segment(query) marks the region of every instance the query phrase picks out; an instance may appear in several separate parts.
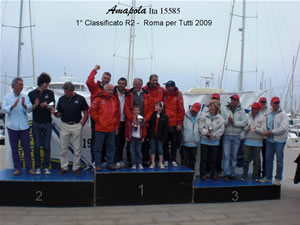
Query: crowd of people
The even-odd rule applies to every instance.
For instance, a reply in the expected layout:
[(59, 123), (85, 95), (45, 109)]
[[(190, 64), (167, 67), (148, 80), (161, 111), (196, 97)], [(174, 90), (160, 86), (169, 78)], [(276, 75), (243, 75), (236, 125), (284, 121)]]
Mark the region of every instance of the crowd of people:
[[(282, 179), (284, 146), (288, 135), (288, 116), (280, 109), (280, 101), (279, 97), (273, 97), (270, 102), (271, 108), (267, 108), (267, 99), (262, 97), (251, 105), (251, 112), (247, 115), (241, 107), (239, 95), (235, 94), (231, 96), (227, 105), (222, 106), (220, 102), (220, 95), (216, 93), (211, 95), (211, 100), (207, 106), (203, 107), (200, 102), (195, 102), (185, 111), (183, 101), (183, 97), (174, 81), (167, 81), (164, 88), (159, 85), (157, 75), (151, 74), (149, 81), (143, 88), (143, 80), (139, 78), (133, 79), (133, 88), (127, 89), (127, 78), (120, 78), (116, 86), (110, 85), (111, 77), (110, 72), (104, 72), (99, 82), (95, 78), (101, 66), (96, 65), (87, 78), (86, 84), (91, 94), (89, 107), (84, 97), (74, 92), (74, 86), (71, 82), (67, 82), (63, 85), (64, 95), (59, 98), (56, 105), (53, 91), (48, 89), (51, 79), (48, 74), (42, 73), (38, 78), (38, 87), (27, 95), (22, 94), (23, 82), (22, 78), (15, 78), (12, 83), (13, 92), (4, 97), (2, 108), (7, 115), (6, 125), (10, 142), (14, 167), (14, 175), (20, 175), (22, 166), (18, 150), (19, 140), (24, 151), (25, 165), (29, 174), (41, 174), (43, 168), (44, 174), (51, 174), (50, 165), (50, 154), (51, 128), (52, 115), (61, 119), (61, 125), (59, 134), (61, 151), (60, 156), (61, 168), (59, 174), (66, 174), (69, 168), (68, 147), (71, 143), (74, 153), (72, 169), (75, 175), (80, 175), (80, 162), (82, 147), (82, 130), (90, 115), (91, 127), (91, 160), (96, 171), (101, 171), (105, 160), (107, 169), (114, 170), (128, 165), (133, 170), (143, 170), (145, 166), (153, 169), (157, 166), (161, 169), (178, 166), (177, 153), (179, 149), (182, 165), (195, 170), (197, 150), (200, 144), (200, 178), (203, 182), (208, 179), (228, 181), (230, 179), (237, 179), (236, 170), (238, 150), (243, 139), (243, 172), (241, 180), (245, 182), (248, 178), (249, 163), (253, 158), (253, 167), (252, 180), (263, 182), (271, 182), (273, 177), (273, 163), (275, 154), (277, 167), (274, 183), (278, 185)], [(32, 132), (34, 140), (34, 169), (32, 168), (28, 116), (28, 112), (32, 112)], [(42, 161), (40, 151), (42, 145), (44, 153)]]

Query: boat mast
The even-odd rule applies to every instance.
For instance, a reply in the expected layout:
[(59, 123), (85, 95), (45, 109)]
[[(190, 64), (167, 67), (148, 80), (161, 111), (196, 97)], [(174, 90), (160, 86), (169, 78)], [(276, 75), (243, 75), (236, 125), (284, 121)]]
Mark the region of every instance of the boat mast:
[(33, 38), (32, 31), (32, 27), (35, 25), (32, 25), (31, 9), (31, 0), (28, 1), (29, 5), (29, 11), (30, 27), (30, 31), (31, 43), (32, 59), (32, 63), (33, 77), (33, 81), (34, 87), (36, 87), (36, 83), (35, 68), (34, 52)]
[(22, 30), (23, 26), (22, 28), (23, 12), (23, 0), (21, 0), (20, 5), (20, 12), (19, 25), (18, 30), (19, 28), (18, 44), (18, 53), (17, 70), (17, 77), (20, 77), (20, 73), (21, 59), (21, 51), (22, 41), (21, 43), (22, 35)]
[[(128, 65), (128, 72), (127, 76), (128, 86), (131, 87), (133, 78), (134, 62), (134, 49), (135, 31), (135, 25), (133, 24), (130, 28), (129, 46), (129, 50)], [(136, 7), (136, 0), (133, 0), (132, 3), (132, 8), (135, 9)], [(135, 21), (135, 15), (133, 12), (131, 15), (131, 21)]]
[(226, 46), (224, 58), (223, 64), (222, 71), (221, 79), (219, 83), (219, 87), (221, 90), (222, 86), (223, 78), (225, 70), (225, 64), (227, 59), (227, 55), (229, 43), (231, 30), (233, 16), (235, 3), (235, 0), (233, 0), (232, 9), (230, 15), (231, 15), (230, 20), (229, 28), (228, 33)]
[(242, 37), (241, 41), (242, 43), (241, 50), (241, 54), (240, 71), (239, 78), (238, 91), (242, 91), (243, 89), (243, 76), (244, 58), (244, 49), (245, 35), (245, 31), (246, 13), (246, 0), (243, 0), (243, 7), (242, 24), (242, 28), (240, 28), (241, 33), (242, 31)]

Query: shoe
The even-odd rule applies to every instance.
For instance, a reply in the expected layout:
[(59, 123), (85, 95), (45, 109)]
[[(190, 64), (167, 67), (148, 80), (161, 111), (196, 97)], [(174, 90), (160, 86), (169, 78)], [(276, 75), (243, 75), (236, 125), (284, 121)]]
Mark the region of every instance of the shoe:
[(237, 179), (236, 176), (234, 176), (231, 175), (227, 177), (232, 180), (236, 180)]
[(111, 164), (112, 165), (109, 165), (108, 164), (107, 169), (112, 170), (116, 170), (116, 169), (115, 165)]
[(21, 173), (21, 171), (19, 170), (15, 170), (13, 173), (14, 176), (20, 175)]
[(125, 164), (122, 160), (120, 163), (120, 167), (122, 168), (126, 167), (126, 162)]
[(246, 181), (247, 179), (247, 178), (244, 174), (241, 178), (241, 181)]
[(152, 164), (148, 167), (151, 169), (154, 169), (155, 167), (155, 163), (150, 163)]
[(223, 176), (223, 172), (218, 172), (217, 176), (220, 178), (224, 177)]
[(268, 183), (272, 181), (266, 178), (263, 178), (258, 181), (262, 183)]
[(99, 166), (97, 166), (96, 169), (97, 172), (99, 172), (103, 169)]
[(201, 181), (207, 181), (207, 177), (206, 176), (202, 176), (200, 177)]
[(31, 170), (28, 170), (28, 174), (32, 175), (36, 175), (35, 171), (33, 169), (29, 169)]
[(168, 161), (164, 161), (164, 164), (162, 164), (166, 167), (168, 167)]
[(172, 165), (173, 167), (177, 167), (179, 165), (174, 161), (172, 161)]
[(66, 174), (67, 172), (68, 171), (62, 168), (59, 172), (60, 175)]
[(229, 182), (229, 177), (228, 176), (224, 176), (223, 179), (223, 181), (227, 182), (228, 180)]
[(47, 168), (44, 169), (44, 174), (46, 175), (50, 175), (51, 173), (49, 169)]
[(136, 165), (133, 165), (131, 168), (131, 169), (136, 170)]
[(217, 181), (218, 179), (217, 175), (214, 175), (210, 178), (213, 180)]
[(160, 164), (159, 167), (160, 165), (160, 169), (165, 169), (165, 168), (164, 164)]
[(121, 168), (121, 165), (118, 161), (115, 165), (116, 170), (117, 169)]
[(274, 185), (279, 186), (281, 185), (281, 181), (279, 179), (275, 179), (273, 183)]
[(139, 170), (143, 170), (144, 169), (142, 165), (143, 164), (139, 164), (138, 168)]
[(75, 175), (78, 175), (76, 176), (80, 175), (80, 169), (75, 170), (73, 171)]
[(41, 173), (41, 172), (40, 168), (36, 168), (38, 169), (35, 169), (35, 173), (36, 175), (40, 175)]

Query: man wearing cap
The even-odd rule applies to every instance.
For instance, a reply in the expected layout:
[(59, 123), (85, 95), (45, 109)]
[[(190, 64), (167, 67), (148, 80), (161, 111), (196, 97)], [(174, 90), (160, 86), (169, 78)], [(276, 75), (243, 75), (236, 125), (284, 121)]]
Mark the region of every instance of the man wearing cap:
[(272, 97), (271, 102), (272, 110), (268, 113), (267, 120), (267, 131), (263, 134), (267, 136), (266, 149), (266, 174), (264, 178), (259, 181), (264, 182), (271, 182), (273, 174), (273, 166), (274, 154), (276, 154), (277, 166), (276, 170), (276, 174), (274, 184), (279, 186), (282, 179), (283, 165), (283, 159), (284, 155), (283, 151), (288, 135), (288, 125), (289, 127), (288, 117), (285, 112), (284, 113), (280, 107), (280, 99), (277, 97)]
[(182, 164), (193, 170), (195, 169), (196, 155), (198, 146), (200, 141), (199, 126), (200, 117), (201, 113), (200, 114), (201, 104), (197, 102), (192, 105), (191, 109), (186, 112), (184, 118), (182, 129), (183, 139), (183, 143), (180, 150)]
[(239, 96), (237, 94), (233, 94), (230, 98), (231, 102), (223, 108), (222, 112), (222, 116), (224, 120), (225, 130), (223, 138), (223, 165), (224, 181), (228, 181), (230, 179), (235, 179), (235, 169), (237, 162), (237, 156), (241, 137), (241, 133), (244, 127), (247, 126), (247, 118), (245, 112), (241, 107), (239, 100)]
[[(101, 81), (95, 81), (95, 79), (98, 69), (99, 71), (101, 67), (98, 65), (96, 65), (94, 69), (90, 73), (86, 82), (88, 88), (91, 94), (90, 99), (91, 103), (93, 102), (93, 98), (99, 94), (99, 93), (104, 91), (104, 86), (110, 82), (111, 80), (111, 74), (108, 72), (104, 72), (102, 76)], [(94, 149), (95, 135), (95, 121), (91, 118), (90, 117), (91, 125), (91, 146), (90, 150), (91, 154), (91, 160), (93, 164), (95, 160), (94, 155), (95, 155), (93, 149)]]
[[(263, 175), (261, 176), (264, 177), (265, 175), (265, 165), (266, 157), (265, 156), (266, 152), (266, 141), (267, 137), (265, 135), (263, 141), (263, 143), (262, 151), (262, 164), (260, 159), (260, 170), (259, 174)], [(266, 121), (267, 119), (268, 108), (267, 105), (267, 99), (265, 97), (261, 97), (259, 100), (260, 105), (261, 103), (261, 107), (260, 111), (262, 115), (263, 114), (265, 118)]]
[(242, 181), (246, 181), (248, 177), (248, 173), (249, 163), (251, 159), (252, 154), (253, 156), (253, 167), (252, 180), (257, 181), (258, 181), (259, 175), (259, 166), (260, 150), (263, 145), (262, 141), (264, 136), (263, 135), (266, 130), (266, 121), (264, 115), (260, 113), (261, 105), (260, 103), (256, 102), (252, 104), (251, 111), (248, 116), (248, 124), (249, 125), (244, 128), (245, 134), (245, 141), (243, 146), (244, 156), (244, 161), (243, 170)]
[[(81, 157), (82, 135), (82, 130), (88, 118), (88, 111), (89, 107), (84, 97), (74, 92), (75, 86), (70, 82), (65, 82), (63, 86), (64, 91), (64, 95), (59, 98), (57, 106), (57, 111), (55, 114), (56, 117), (60, 117), (62, 121), (60, 131), (60, 140), (61, 150), (60, 157), (61, 169), (59, 174), (66, 174), (68, 170), (69, 159), (68, 158), (69, 145), (70, 143), (74, 152), (73, 161), (73, 167), (72, 169), (75, 175), (80, 175), (80, 161)], [(82, 112), (84, 116), (82, 117)]]
[[(169, 161), (172, 163), (172, 166), (178, 166), (176, 162), (176, 155), (177, 149), (176, 142), (178, 138), (180, 135), (179, 133), (181, 130), (184, 118), (185, 113), (184, 111), (183, 98), (182, 94), (177, 87), (176, 88), (175, 82), (170, 80), (166, 84), (165, 82), (166, 91), (164, 96), (163, 101), (165, 104), (165, 109), (169, 119), (168, 141), (165, 145), (164, 148), (164, 165), (167, 166)], [(170, 141), (171, 143), (171, 158), (170, 155), (168, 142)]]
[[(132, 122), (134, 118), (132, 112), (134, 104), (135, 105), (139, 106), (141, 111), (140, 115), (144, 118), (145, 124), (146, 122), (147, 124), (151, 117), (151, 108), (153, 104), (152, 101), (151, 97), (149, 96), (149, 92), (143, 88), (142, 89), (143, 81), (141, 78), (135, 78), (133, 82), (133, 88), (130, 89), (126, 94), (125, 100), (124, 111), (126, 119)], [(144, 166), (150, 164), (150, 155), (149, 148), (146, 148), (142, 146), (142, 154)]]

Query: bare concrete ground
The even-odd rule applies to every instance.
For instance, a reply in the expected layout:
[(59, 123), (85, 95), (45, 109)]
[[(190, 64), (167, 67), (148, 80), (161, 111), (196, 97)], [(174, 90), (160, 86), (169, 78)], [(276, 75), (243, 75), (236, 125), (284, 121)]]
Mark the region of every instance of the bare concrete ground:
[(136, 206), (81, 208), (43, 208), (21, 207), (0, 207), (0, 225), (14, 225), (16, 224), (29, 225), (106, 225), (114, 224), (127, 225), (134, 224), (189, 225), (224, 225), (228, 224), (255, 225), (300, 225), (300, 184), (297, 185), (293, 184), (293, 180), (296, 164), (293, 162), (299, 153), (299, 149), (293, 150), (285, 150), (284, 178), (282, 184), (281, 200), (227, 203), (195, 204), (165, 205)]

